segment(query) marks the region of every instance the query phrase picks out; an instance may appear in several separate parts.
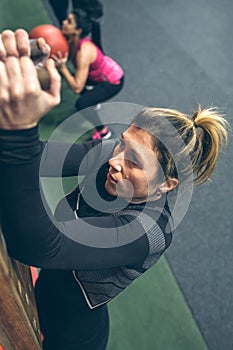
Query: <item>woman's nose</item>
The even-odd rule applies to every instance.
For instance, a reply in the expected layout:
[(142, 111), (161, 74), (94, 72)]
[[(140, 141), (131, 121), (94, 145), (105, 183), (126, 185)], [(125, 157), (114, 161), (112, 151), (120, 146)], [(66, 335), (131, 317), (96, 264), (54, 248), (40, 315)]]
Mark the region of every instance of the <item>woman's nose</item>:
[(119, 156), (115, 157), (114, 157), (109, 160), (109, 164), (111, 168), (112, 167), (115, 171), (120, 172), (121, 172), (122, 168), (122, 158), (119, 158)]

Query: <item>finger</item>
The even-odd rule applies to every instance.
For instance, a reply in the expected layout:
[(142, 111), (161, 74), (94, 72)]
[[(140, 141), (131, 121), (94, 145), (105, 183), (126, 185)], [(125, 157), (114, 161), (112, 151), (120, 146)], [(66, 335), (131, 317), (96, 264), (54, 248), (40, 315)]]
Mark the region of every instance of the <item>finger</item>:
[(42, 53), (48, 55), (49, 57), (51, 49), (49, 45), (48, 45), (44, 39), (45, 38), (38, 38), (38, 45)]
[(17, 102), (22, 100), (24, 95), (24, 84), (22, 75), (21, 71), (20, 62), (16, 57), (12, 56), (11, 56), (7, 58), (5, 65), (7, 73), (9, 84), (9, 92), (12, 102)]
[(61, 51), (57, 51), (57, 55), (61, 60), (63, 58), (62, 55)]
[(19, 55), (17, 47), (16, 40), (14, 32), (9, 30), (6, 30), (2, 32), (2, 41), (6, 52), (6, 56), (13, 56), (18, 57)]
[(51, 55), (51, 57), (55, 62), (57, 65), (59, 64), (60, 60), (56, 55)]
[(54, 54), (52, 54), (51, 57), (53, 60), (57, 61), (58, 57)]
[(36, 69), (32, 61), (29, 57), (25, 56), (20, 59), (20, 65), (23, 79), (25, 92), (27, 94), (35, 95), (39, 94), (41, 90), (40, 85), (38, 78)]
[(38, 68), (37, 69), (37, 73), (38, 79), (40, 83), (40, 85), (42, 90), (47, 91), (50, 89), (50, 77), (48, 72), (46, 68), (47, 67), (40, 67)]
[(20, 56), (24, 56), (25, 55), (29, 56), (30, 54), (30, 49), (28, 33), (25, 30), (21, 29), (17, 29), (15, 32), (15, 36), (17, 48)]
[(6, 68), (4, 63), (0, 61), (0, 105), (2, 106), (9, 101), (9, 93), (8, 89), (9, 85), (8, 74), (7, 76)]
[(2, 41), (2, 37), (0, 34), (0, 60), (5, 61), (6, 57), (6, 51), (4, 45)]
[(50, 76), (50, 88), (49, 93), (55, 98), (55, 102), (57, 105), (60, 101), (61, 80), (61, 77), (56, 68), (55, 63), (52, 59), (48, 59), (45, 66), (46, 66), (47, 69)]
[[(38, 67), (43, 67), (43, 66), (45, 62), (48, 58), (49, 56), (50, 48), (45, 42), (43, 38), (42, 41), (38, 39), (30, 39), (30, 56), (35, 66), (36, 65)], [(39, 45), (38, 43), (39, 40)]]

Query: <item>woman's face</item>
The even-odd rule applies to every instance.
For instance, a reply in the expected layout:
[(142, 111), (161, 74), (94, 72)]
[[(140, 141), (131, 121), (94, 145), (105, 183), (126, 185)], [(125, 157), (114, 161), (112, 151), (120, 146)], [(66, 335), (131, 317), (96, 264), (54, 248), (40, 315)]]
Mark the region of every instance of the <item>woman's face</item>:
[(153, 137), (147, 132), (133, 125), (131, 125), (121, 136), (119, 144), (115, 147), (113, 156), (109, 161), (109, 170), (105, 184), (105, 188), (110, 195), (122, 197), (131, 202), (143, 202), (147, 200), (155, 199), (156, 195), (155, 195), (159, 185), (157, 180), (158, 176), (159, 164), (157, 160), (156, 152), (154, 149)]
[(62, 21), (62, 29), (61, 29), (63, 34), (67, 36), (75, 34), (77, 30), (77, 26), (74, 14), (70, 13), (66, 19)]

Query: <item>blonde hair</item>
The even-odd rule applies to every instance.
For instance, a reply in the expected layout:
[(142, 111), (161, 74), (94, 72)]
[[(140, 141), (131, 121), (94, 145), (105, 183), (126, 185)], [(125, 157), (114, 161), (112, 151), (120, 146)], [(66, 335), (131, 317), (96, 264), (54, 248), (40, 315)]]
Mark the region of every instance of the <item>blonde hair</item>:
[[(145, 108), (135, 117), (132, 123), (133, 124), (147, 131), (154, 136), (155, 146), (162, 169), (166, 179), (182, 177), (186, 178), (192, 173), (194, 177), (194, 182), (199, 185), (205, 182), (213, 173), (219, 154), (227, 145), (229, 124), (221, 113), (215, 108), (202, 109), (200, 105), (191, 117), (173, 109), (157, 108)], [(185, 157), (189, 157), (190, 161), (190, 167), (183, 166), (182, 171), (178, 174), (177, 170)], [(183, 146), (177, 150), (177, 144), (181, 137)], [(173, 127), (168, 127), (168, 124)]]

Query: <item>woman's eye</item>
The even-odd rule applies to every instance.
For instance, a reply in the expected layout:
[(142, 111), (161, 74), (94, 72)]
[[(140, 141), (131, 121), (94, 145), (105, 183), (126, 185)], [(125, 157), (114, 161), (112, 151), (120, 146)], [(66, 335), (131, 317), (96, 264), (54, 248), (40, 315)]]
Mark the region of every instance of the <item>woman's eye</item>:
[(131, 157), (131, 161), (138, 166), (139, 166), (139, 163), (136, 157), (132, 156)]
[(118, 145), (120, 149), (124, 149), (125, 145), (125, 143), (123, 139), (119, 139), (119, 145)]
[(135, 165), (140, 168), (142, 168), (141, 162), (139, 161), (136, 155), (132, 154), (130, 156), (130, 161)]

